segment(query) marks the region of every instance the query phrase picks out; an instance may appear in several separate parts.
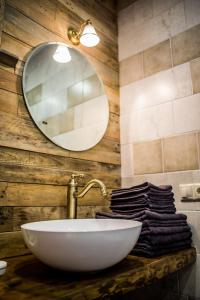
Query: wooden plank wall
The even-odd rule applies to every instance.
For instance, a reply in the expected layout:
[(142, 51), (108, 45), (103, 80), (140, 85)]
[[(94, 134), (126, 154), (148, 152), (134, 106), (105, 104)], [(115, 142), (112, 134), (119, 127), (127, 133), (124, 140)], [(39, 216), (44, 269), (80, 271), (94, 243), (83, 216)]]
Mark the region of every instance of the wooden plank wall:
[[(120, 186), (120, 159), (119, 136), (119, 99), (118, 76), (117, 39), (117, 26), (114, 0), (32, 0), (0, 0), (0, 48), (18, 57), (18, 62), (15, 68), (0, 64), (0, 258), (25, 254), (27, 250), (24, 245), (19, 226), (27, 221), (64, 218), (66, 211), (66, 197), (67, 189), (66, 184), (72, 172), (83, 172), (87, 180), (93, 178), (100, 178), (110, 190)], [(79, 27), (82, 21), (90, 17), (101, 39), (101, 43), (95, 48), (78, 47), (89, 59), (94, 65), (104, 84), (109, 101), (110, 109), (110, 115), (109, 126), (103, 139), (98, 145), (88, 151), (80, 152), (74, 152), (61, 149), (45, 138), (35, 126), (27, 111), (22, 94), (21, 79), (23, 67), (29, 52), (36, 46), (44, 42), (53, 41), (59, 41), (68, 43), (67, 32), (68, 26)], [(99, 195), (98, 189), (94, 188), (86, 197), (79, 202), (79, 217), (94, 216), (95, 212), (107, 206), (108, 202)]]

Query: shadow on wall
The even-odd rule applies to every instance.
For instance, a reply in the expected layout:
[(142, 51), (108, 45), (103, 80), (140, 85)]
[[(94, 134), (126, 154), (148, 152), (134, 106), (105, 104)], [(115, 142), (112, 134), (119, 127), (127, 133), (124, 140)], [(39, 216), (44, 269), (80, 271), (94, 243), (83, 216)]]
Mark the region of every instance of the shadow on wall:
[(190, 297), (189, 300), (194, 298), (195, 299), (197, 300), (200, 299), (200, 290), (199, 286), (200, 282), (200, 275), (199, 271), (200, 267), (200, 255), (197, 255), (197, 259), (196, 263), (192, 265), (187, 267), (181, 272), (179, 272), (180, 285), (180, 289), (183, 295), (187, 295)]

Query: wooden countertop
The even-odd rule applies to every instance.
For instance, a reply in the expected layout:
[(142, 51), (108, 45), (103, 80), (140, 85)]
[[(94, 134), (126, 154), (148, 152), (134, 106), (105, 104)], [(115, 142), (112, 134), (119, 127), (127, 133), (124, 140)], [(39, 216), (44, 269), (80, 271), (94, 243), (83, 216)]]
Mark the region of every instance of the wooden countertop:
[(7, 259), (8, 265), (7, 271), (4, 275), (0, 277), (0, 300), (24, 300), (28, 299), (47, 300), (58, 299), (67, 300), (77, 300), (110, 299), (119, 293), (123, 295), (138, 288), (142, 287), (158, 280), (169, 274), (174, 272), (195, 261), (196, 257), (196, 251), (193, 247), (189, 249), (184, 250), (160, 257), (151, 259), (147, 258), (133, 256), (129, 256), (120, 263), (109, 269), (95, 273), (73, 273), (63, 272), (49, 268), (40, 262), (33, 256), (29, 255)]

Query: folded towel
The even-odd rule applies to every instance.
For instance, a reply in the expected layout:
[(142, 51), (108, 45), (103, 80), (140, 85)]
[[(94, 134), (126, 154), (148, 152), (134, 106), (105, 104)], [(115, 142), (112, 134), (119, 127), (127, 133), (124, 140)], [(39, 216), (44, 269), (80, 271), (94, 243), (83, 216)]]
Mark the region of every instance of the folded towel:
[(171, 227), (175, 226), (177, 227), (181, 226), (184, 226), (188, 225), (186, 220), (144, 220), (143, 223), (143, 227), (168, 227), (173, 226)]
[(110, 209), (113, 210), (120, 209), (129, 211), (130, 210), (136, 208), (145, 208), (145, 206), (148, 210), (148, 208), (152, 209), (163, 210), (167, 209), (167, 210), (171, 209), (175, 210), (175, 206), (172, 202), (172, 204), (165, 205), (161, 205), (149, 203), (127, 203), (123, 204), (123, 203), (121, 204), (112, 204), (110, 205)]
[(161, 198), (163, 197), (158, 198), (154, 198), (147, 195), (143, 195), (138, 197), (131, 196), (118, 198), (112, 198), (111, 196), (111, 203), (114, 204), (120, 204), (129, 202), (132, 203), (143, 203), (143, 202), (147, 203), (149, 202), (157, 204), (161, 204), (166, 203), (164, 204), (174, 203), (174, 201), (175, 201), (173, 197), (169, 198)]
[(150, 197), (158, 198), (160, 199), (161, 197), (165, 199), (168, 199), (174, 197), (174, 193), (172, 192), (153, 192), (149, 191), (148, 193), (147, 191), (147, 195)]
[(149, 197), (151, 197), (155, 199), (160, 199), (162, 198), (168, 200), (166, 199), (170, 199), (174, 197), (174, 193), (172, 192), (151, 192), (147, 190), (148, 191), (143, 191), (137, 192), (130, 190), (126, 191), (121, 191), (117, 193), (111, 193), (111, 199), (115, 199), (126, 198), (130, 197), (133, 198)]
[(110, 206), (111, 210), (117, 209), (128, 210), (140, 208), (142, 208), (142, 209), (146, 207), (148, 208), (149, 204), (147, 203), (128, 203), (126, 204), (115, 204)]
[(186, 220), (187, 218), (187, 216), (181, 213), (175, 214), (162, 214), (154, 212), (148, 211), (150, 210), (145, 210), (143, 216), (140, 217), (144, 219), (143, 220), (147, 219), (150, 220)]
[(191, 247), (191, 242), (187, 242), (189, 243), (182, 245), (184, 246), (177, 246), (173, 248), (169, 248), (157, 249), (159, 250), (155, 249), (151, 250), (152, 249), (135, 248), (132, 250), (130, 254), (139, 256), (152, 257), (160, 256), (166, 254), (173, 252), (174, 252), (189, 248)]
[(149, 202), (148, 205), (149, 208), (156, 209), (175, 209), (175, 207), (174, 203), (168, 204), (163, 204), (165, 203), (161, 204), (157, 204)]
[(142, 210), (141, 212), (137, 212), (132, 214), (126, 215), (128, 214), (121, 214), (113, 212), (97, 212), (96, 214), (96, 218), (99, 219), (104, 219), (109, 218), (114, 219), (112, 218), (117, 219), (122, 219), (133, 220), (137, 220), (138, 218), (138, 221), (140, 217), (144, 215), (144, 213)]
[(102, 212), (96, 213), (96, 218), (111, 218), (135, 220), (139, 221), (143, 221), (150, 220), (158, 222), (163, 221), (161, 222), (170, 221), (178, 221), (176, 222), (185, 221), (187, 218), (187, 216), (181, 213), (175, 214), (162, 214), (154, 212), (147, 210), (143, 210), (138, 212), (127, 214), (122, 214), (111, 212)]
[(185, 226), (176, 226), (162, 227), (146, 226), (142, 226), (142, 230), (140, 236), (153, 235), (161, 235), (177, 233), (187, 232), (191, 232), (190, 227), (187, 225), (183, 225)]
[(113, 203), (124, 202), (128, 201), (135, 202), (148, 201), (149, 199), (149, 198), (146, 194), (143, 194), (135, 196), (131, 196), (115, 197), (111, 196), (111, 202)]
[(114, 189), (112, 192), (113, 192), (113, 194), (124, 191), (125, 192), (130, 190), (137, 191), (141, 191), (147, 189), (147, 190), (150, 189), (153, 191), (170, 191), (172, 190), (172, 186), (170, 185), (163, 185), (159, 186), (153, 185), (154, 184), (147, 182), (145, 182), (139, 185), (133, 186), (129, 188)]
[(138, 240), (138, 243), (143, 242), (143, 243), (145, 242), (149, 244), (154, 246), (167, 245), (170, 243), (176, 242), (188, 239), (190, 239), (192, 235), (191, 230), (184, 232), (174, 233), (167, 235), (160, 234), (156, 235), (152, 235), (140, 236)]
[(174, 204), (175, 200), (174, 198), (168, 199), (159, 198), (161, 199), (155, 199), (150, 197), (146, 200), (149, 202), (153, 204), (161, 205)]
[(174, 194), (172, 191), (172, 186), (156, 186), (146, 181), (144, 184), (134, 186), (130, 188), (113, 190), (111, 197), (111, 203), (110, 207), (112, 212), (97, 213), (95, 218), (109, 218), (135, 220), (143, 223), (141, 233), (139, 238), (132, 253), (135, 255), (142, 255), (151, 257), (190, 247), (192, 242), (191, 239), (192, 234), (190, 228), (187, 223), (187, 217), (183, 214), (180, 213), (176, 214), (176, 209), (174, 203)]
[(112, 192), (114, 194), (119, 192), (123, 192), (123, 191), (125, 192), (131, 190), (132, 190), (138, 191), (146, 189), (147, 190), (149, 189), (149, 185), (151, 185), (147, 182), (145, 182), (139, 185), (133, 186), (129, 188), (127, 188), (113, 189)]
[(174, 242), (169, 244), (163, 245), (158, 245), (154, 246), (149, 244), (150, 243), (142, 242), (139, 243), (138, 241), (134, 248), (135, 249), (152, 250), (170, 249), (175, 249), (177, 247), (184, 246), (192, 243), (192, 239), (190, 238), (188, 239), (187, 237), (187, 239), (179, 241)]
[[(144, 208), (138, 208), (126, 210), (120, 209), (112, 209), (113, 212), (118, 214), (128, 216), (128, 215), (132, 215), (136, 213), (141, 212), (141, 213), (145, 211), (143, 210), (148, 210), (148, 208), (146, 207)], [(175, 214), (176, 210), (177, 209), (151, 209), (151, 212), (154, 212), (160, 214), (165, 214), (170, 215)], [(145, 219), (146, 217), (142, 215), (142, 216), (140, 217)], [(140, 219), (142, 220), (144, 219)]]
[(148, 210), (147, 209), (146, 207), (142, 208), (138, 207), (140, 208), (128, 209), (129, 210), (117, 209), (113, 208), (112, 210), (115, 214), (116, 213), (124, 215), (131, 215), (137, 212), (143, 212), (144, 210)]

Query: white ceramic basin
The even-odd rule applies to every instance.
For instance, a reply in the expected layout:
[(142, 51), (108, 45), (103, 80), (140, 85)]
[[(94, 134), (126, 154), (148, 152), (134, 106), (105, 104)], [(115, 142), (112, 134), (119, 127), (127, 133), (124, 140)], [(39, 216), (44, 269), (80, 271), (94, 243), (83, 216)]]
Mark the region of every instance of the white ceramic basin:
[(134, 246), (140, 234), (142, 223), (135, 221), (111, 219), (82, 219), (68, 220), (57, 220), (28, 223), (21, 226), (24, 238), (27, 245), (33, 254), (44, 263), (55, 268), (72, 271), (91, 271), (100, 270), (111, 266), (117, 263), (127, 256)]

